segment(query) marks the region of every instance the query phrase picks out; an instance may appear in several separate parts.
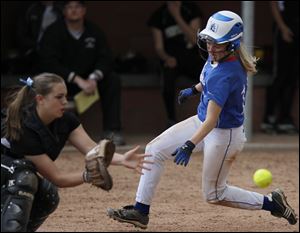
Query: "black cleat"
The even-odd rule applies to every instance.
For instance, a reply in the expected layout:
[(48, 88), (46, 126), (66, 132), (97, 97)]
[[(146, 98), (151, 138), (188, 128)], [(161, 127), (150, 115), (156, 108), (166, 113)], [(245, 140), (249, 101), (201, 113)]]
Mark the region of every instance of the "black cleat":
[(123, 222), (132, 224), (136, 227), (140, 227), (142, 229), (146, 229), (149, 221), (149, 216), (141, 213), (137, 210), (135, 209), (133, 205), (129, 205), (127, 206), (126, 206), (121, 209), (116, 209), (108, 208), (107, 211), (107, 215), (111, 218), (120, 222)]
[(297, 217), (294, 211), (289, 205), (287, 202), (286, 196), (285, 195), (283, 191), (279, 189), (276, 189), (268, 195), (270, 195), (272, 199), (272, 201), (276, 203), (277, 209), (276, 211), (271, 212), (272, 215), (279, 218), (283, 217), (284, 218), (288, 220), (289, 224), (294, 225), (297, 223)]

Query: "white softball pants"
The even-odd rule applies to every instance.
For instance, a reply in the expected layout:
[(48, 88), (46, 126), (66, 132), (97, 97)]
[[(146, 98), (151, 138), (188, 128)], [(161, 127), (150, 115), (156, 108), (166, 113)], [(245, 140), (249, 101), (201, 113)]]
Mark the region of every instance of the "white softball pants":
[[(229, 185), (226, 182), (231, 165), (235, 158), (242, 150), (246, 140), (243, 127), (228, 129), (221, 129), (215, 128), (195, 147), (194, 152), (203, 151), (204, 155), (202, 177), (202, 190), (204, 199), (209, 203), (223, 205), (237, 208), (250, 209), (261, 209), (262, 207), (264, 196), (258, 193), (249, 191)], [(154, 160), (154, 164), (151, 165), (151, 171), (142, 170), (144, 174), (140, 178), (139, 184), (136, 196), (136, 201), (145, 204), (150, 205), (154, 196), (155, 190), (161, 178), (164, 168), (164, 164), (166, 160), (175, 159), (171, 154), (180, 146), (190, 139), (195, 132), (202, 124), (197, 115), (195, 115), (175, 125), (164, 132), (149, 143), (146, 147), (145, 153), (153, 155), (149, 159)]]

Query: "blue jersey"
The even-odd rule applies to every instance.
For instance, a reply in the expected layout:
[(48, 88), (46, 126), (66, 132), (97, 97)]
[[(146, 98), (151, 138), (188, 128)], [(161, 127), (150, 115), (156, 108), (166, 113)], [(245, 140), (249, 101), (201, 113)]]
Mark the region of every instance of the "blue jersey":
[(220, 63), (212, 64), (210, 58), (208, 60), (203, 69), (200, 77), (200, 81), (203, 87), (203, 90), (200, 103), (198, 107), (198, 117), (203, 122), (206, 118), (208, 104), (209, 100), (212, 100), (222, 108), (216, 128), (234, 128), (242, 125), (244, 121), (244, 110), (247, 87), (247, 75), (239, 60), (235, 57), (232, 58)]

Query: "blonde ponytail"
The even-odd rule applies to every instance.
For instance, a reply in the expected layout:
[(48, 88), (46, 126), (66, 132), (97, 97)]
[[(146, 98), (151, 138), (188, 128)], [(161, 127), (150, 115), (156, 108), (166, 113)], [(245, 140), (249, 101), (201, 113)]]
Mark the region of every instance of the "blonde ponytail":
[(247, 72), (248, 73), (253, 74), (257, 73), (256, 64), (258, 60), (258, 58), (251, 56), (247, 51), (244, 45), (241, 42), (239, 49), (238, 48), (237, 53), (244, 68)]

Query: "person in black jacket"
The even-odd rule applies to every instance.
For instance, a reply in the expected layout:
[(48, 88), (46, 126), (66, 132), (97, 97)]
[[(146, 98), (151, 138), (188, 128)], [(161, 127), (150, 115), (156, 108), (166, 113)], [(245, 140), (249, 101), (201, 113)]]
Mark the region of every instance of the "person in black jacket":
[(199, 78), (200, 72), (204, 64), (204, 62), (199, 55), (197, 46), (196, 45), (196, 33), (199, 28), (201, 28), (201, 20), (202, 16), (198, 7), (195, 3), (180, 1), (168, 1), (164, 4), (152, 14), (148, 22), (148, 25), (151, 29), (154, 40), (154, 46), (157, 54), (161, 62), (163, 83), (163, 88), (162, 92), (168, 118), (167, 127), (171, 126), (177, 122), (175, 107), (175, 98), (176, 80), (179, 75), (185, 75), (196, 82)]
[(36, 1), (29, 6), (24, 13), (18, 20), (16, 30), (16, 50), (10, 52), (6, 61), (8, 68), (8, 72), (15, 73), (19, 74), (24, 73), (32, 74), (36, 72), (35, 67), (37, 56), (37, 51), (39, 48), (39, 44), (45, 30), (48, 27), (57, 20), (62, 18), (62, 12), (61, 5), (54, 1)]
[(275, 25), (274, 29), (274, 67), (273, 71), (274, 80), (270, 87), (268, 87), (266, 95), (266, 109), (263, 121), (260, 128), (265, 132), (270, 133), (297, 134), (299, 130), (295, 125), (293, 121), (292, 112), (296, 92), (299, 79), (299, 2), (295, 1), (271, 1), (270, 5)]
[(39, 53), (40, 55), (40, 72), (48, 72), (55, 73), (63, 77), (67, 84), (69, 95), (72, 97), (80, 91), (84, 91), (87, 95), (92, 94), (98, 88), (101, 98), (103, 113), (103, 126), (105, 137), (113, 140), (116, 145), (121, 145), (125, 144), (124, 140), (120, 132), (121, 130), (120, 110), (121, 106), (121, 84), (120, 77), (113, 72), (114, 65), (114, 61), (111, 49), (109, 47), (104, 34), (96, 25), (90, 22), (85, 19), (86, 11), (86, 7), (84, 1), (65, 1), (63, 10), (64, 16), (64, 20), (58, 21), (47, 29), (42, 39)]

